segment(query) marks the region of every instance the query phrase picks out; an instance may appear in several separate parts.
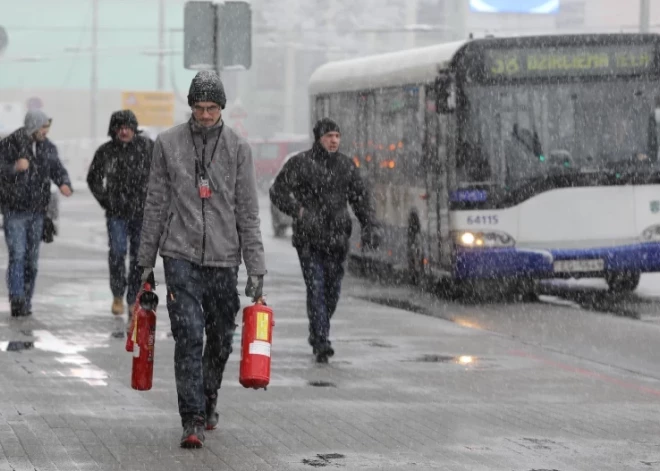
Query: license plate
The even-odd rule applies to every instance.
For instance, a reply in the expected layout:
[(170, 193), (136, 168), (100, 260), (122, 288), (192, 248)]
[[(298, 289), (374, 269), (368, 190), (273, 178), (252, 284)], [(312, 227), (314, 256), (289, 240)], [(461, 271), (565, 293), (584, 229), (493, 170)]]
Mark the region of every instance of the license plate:
[(600, 259), (591, 259), (587, 260), (563, 260), (555, 261), (553, 265), (554, 269), (554, 272), (598, 272), (604, 270), (604, 260)]

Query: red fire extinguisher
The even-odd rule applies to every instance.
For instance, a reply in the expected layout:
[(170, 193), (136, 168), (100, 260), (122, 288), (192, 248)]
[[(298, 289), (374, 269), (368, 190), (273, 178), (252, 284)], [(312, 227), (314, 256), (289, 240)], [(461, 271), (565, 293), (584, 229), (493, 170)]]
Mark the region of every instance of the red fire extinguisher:
[(243, 318), (239, 383), (246, 388), (260, 389), (268, 386), (270, 379), (272, 332), (275, 324), (273, 318), (273, 310), (265, 304), (263, 297), (254, 304), (243, 309)]
[(126, 350), (133, 353), (133, 360), (131, 385), (133, 389), (142, 391), (151, 389), (153, 377), (153, 367), (155, 348), (156, 314), (156, 310), (158, 303), (158, 297), (152, 288), (150, 283), (145, 283), (139, 295), (134, 310), (126, 344)]

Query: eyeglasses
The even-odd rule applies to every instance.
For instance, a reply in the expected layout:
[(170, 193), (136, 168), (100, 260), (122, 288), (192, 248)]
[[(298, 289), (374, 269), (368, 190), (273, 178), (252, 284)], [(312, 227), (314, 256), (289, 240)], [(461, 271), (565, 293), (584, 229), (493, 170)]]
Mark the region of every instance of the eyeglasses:
[(220, 107), (215, 105), (207, 107), (204, 107), (196, 105), (194, 106), (193, 107), (193, 111), (198, 114), (204, 114), (202, 113), (207, 112), (210, 114), (214, 114), (220, 111)]

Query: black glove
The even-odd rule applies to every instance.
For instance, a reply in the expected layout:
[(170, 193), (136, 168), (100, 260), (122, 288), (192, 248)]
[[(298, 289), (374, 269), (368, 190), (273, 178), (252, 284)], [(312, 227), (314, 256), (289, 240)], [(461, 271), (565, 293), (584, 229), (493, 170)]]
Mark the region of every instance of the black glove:
[(252, 299), (253, 303), (260, 299), (263, 295), (263, 275), (252, 275), (248, 277), (247, 284), (245, 290), (245, 294)]
[(150, 284), (153, 290), (156, 286), (155, 279), (153, 271), (153, 268), (149, 267), (138, 267), (141, 273), (140, 277), (142, 287), (146, 283)]
[(370, 226), (372, 227), (367, 227), (362, 230), (361, 239), (361, 243), (364, 248), (373, 250), (377, 249), (380, 245), (382, 239), (381, 234), (380, 228), (376, 226)]
[(44, 218), (43, 224), (42, 241), (45, 243), (52, 243), (54, 240), (54, 236), (57, 235), (57, 229), (54, 224), (53, 220), (50, 217), (46, 216)]

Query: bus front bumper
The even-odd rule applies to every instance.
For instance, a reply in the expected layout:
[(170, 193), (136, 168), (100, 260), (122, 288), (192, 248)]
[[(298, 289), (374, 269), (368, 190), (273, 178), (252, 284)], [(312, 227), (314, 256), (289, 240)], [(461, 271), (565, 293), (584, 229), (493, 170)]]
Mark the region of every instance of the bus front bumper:
[(520, 277), (533, 278), (601, 277), (606, 273), (629, 272), (660, 272), (660, 241), (613, 247), (585, 249), (566, 249), (556, 250), (509, 248), (481, 249), (457, 249), (453, 270), (455, 279), (516, 278)]

